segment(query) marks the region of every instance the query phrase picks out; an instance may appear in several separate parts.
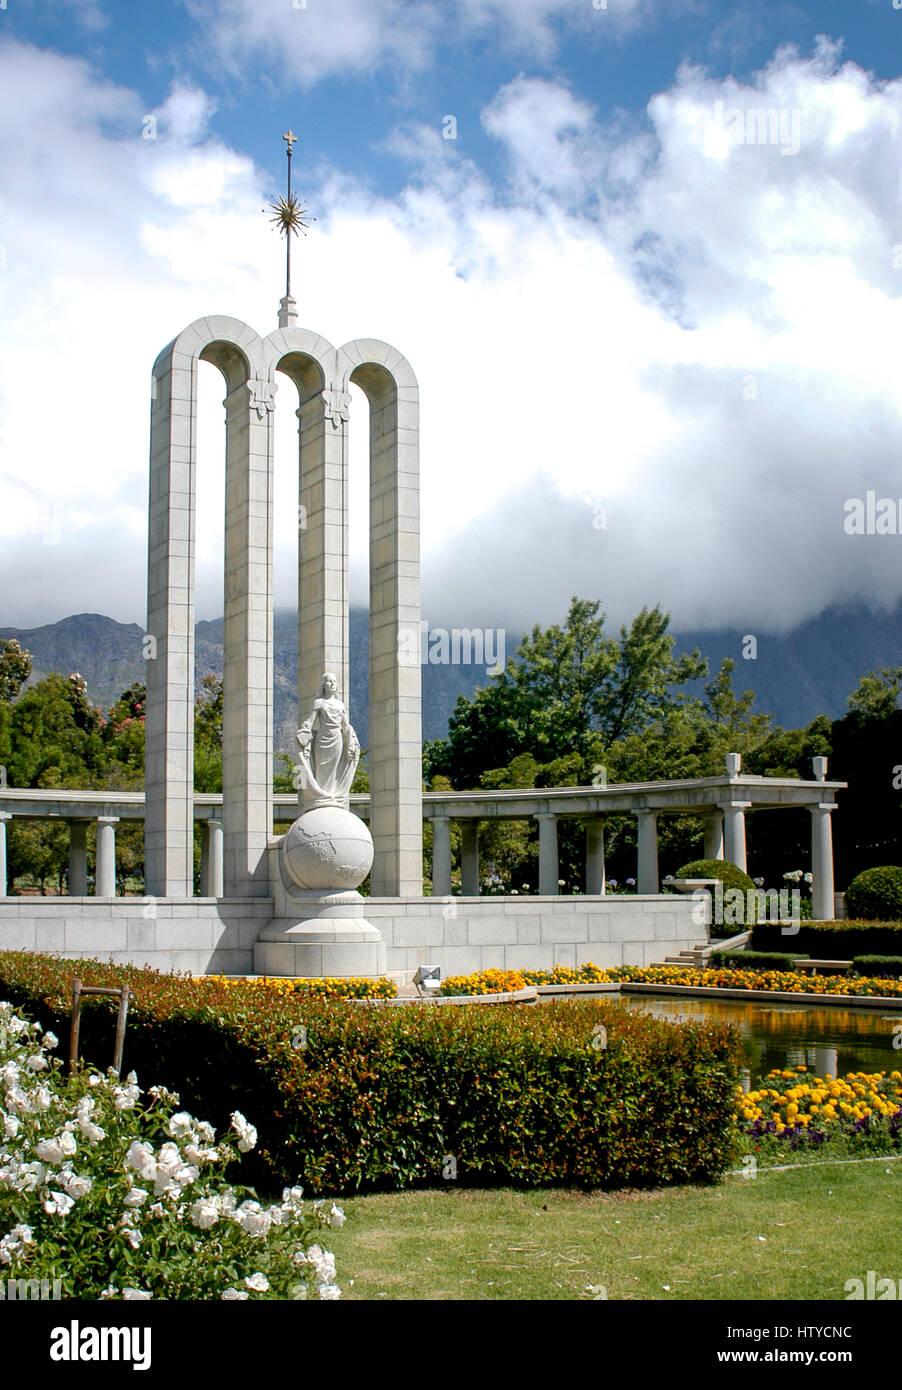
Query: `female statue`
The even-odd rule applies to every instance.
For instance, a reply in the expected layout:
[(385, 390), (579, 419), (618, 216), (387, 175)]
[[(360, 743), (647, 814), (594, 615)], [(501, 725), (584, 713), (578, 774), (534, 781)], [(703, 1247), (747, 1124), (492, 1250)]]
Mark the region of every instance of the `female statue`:
[(347, 709), (339, 697), (336, 676), (327, 672), (322, 679), (319, 698), (315, 700), (312, 714), (299, 728), (296, 736), (300, 747), (298, 777), (306, 809), (324, 805), (339, 805), (347, 808), (348, 796), (360, 755), (360, 745), (354, 730), (350, 724)]

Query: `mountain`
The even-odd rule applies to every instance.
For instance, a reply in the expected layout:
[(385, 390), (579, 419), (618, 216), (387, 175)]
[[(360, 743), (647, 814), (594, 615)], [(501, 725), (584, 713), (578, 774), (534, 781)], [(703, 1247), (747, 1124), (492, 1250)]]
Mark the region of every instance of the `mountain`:
[[(735, 659), (734, 686), (739, 693), (750, 687), (756, 692), (755, 710), (771, 713), (784, 728), (804, 726), (819, 713), (838, 719), (845, 712), (847, 699), (863, 673), (884, 666), (902, 665), (902, 605), (889, 614), (851, 605), (831, 608), (784, 634), (723, 629), (675, 632), (675, 652), (701, 649), (714, 673), (725, 656)], [(143, 629), (137, 624), (126, 625), (97, 614), (79, 614), (36, 629), (0, 628), (0, 638), (16, 638), (34, 657), (30, 685), (49, 672), (79, 672), (86, 681), (90, 699), (106, 709), (133, 681), (146, 677), (142, 653)], [(489, 680), (485, 665), (426, 664), (422, 666), (424, 739), (442, 738), (459, 694), (470, 695)], [(292, 749), (295, 724), (296, 653), (295, 614), (281, 609), (274, 616), (274, 741), (276, 749)], [(367, 673), (368, 669), (368, 626), (366, 610), (357, 608), (350, 613), (351, 716), (364, 748), (368, 745)], [(205, 674), (222, 674), (222, 619), (196, 625), (196, 689)], [(505, 650), (513, 655), (520, 638), (509, 630)], [(743, 650), (753, 650), (748, 638), (755, 637), (755, 657), (745, 660)]]

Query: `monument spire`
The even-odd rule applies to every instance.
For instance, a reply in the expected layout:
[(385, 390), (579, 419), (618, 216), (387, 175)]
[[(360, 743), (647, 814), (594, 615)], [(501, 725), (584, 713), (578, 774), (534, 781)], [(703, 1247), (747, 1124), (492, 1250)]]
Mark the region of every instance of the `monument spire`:
[(280, 328), (292, 326), (297, 320), (296, 303), (291, 294), (291, 237), (300, 230), (304, 232), (312, 219), (307, 220), (307, 209), (291, 189), (291, 163), (294, 143), (298, 140), (290, 128), (282, 137), (286, 145), (287, 167), (287, 195), (269, 203), (274, 212), (271, 220), (277, 225), (280, 234), (284, 234), (286, 242), (286, 293), (280, 303), (278, 322)]

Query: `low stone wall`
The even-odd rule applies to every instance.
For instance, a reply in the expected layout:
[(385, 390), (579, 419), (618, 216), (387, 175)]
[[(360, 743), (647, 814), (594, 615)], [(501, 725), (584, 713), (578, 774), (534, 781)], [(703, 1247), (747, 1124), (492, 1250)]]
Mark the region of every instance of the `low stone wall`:
[(248, 974), (253, 972), (253, 946), (259, 932), (273, 914), (273, 900), (160, 899), (122, 898), (99, 900), (95, 898), (45, 898), (28, 896), (0, 900), (0, 949), (55, 953), (70, 958), (92, 957), (167, 971), (188, 971), (192, 973)]
[[(600, 966), (651, 964), (702, 942), (706, 932), (693, 921), (691, 897), (665, 896), (367, 899), (362, 914), (381, 932), (387, 946), (387, 972), (411, 977), (419, 965), (439, 965), (444, 975), (469, 973), (490, 967), (550, 969), (555, 964), (575, 966), (591, 960)], [(160, 969), (203, 973), (252, 974), (253, 946), (262, 927), (273, 918), (274, 900), (183, 899), (167, 900), (20, 897), (0, 900), (0, 949), (51, 952), (71, 958), (92, 957)]]
[(671, 895), (605, 897), (496, 897), (398, 900), (368, 899), (364, 910), (367, 920), (380, 929), (388, 949), (388, 971), (412, 975), (420, 964), (440, 966), (444, 975), (465, 974), (490, 967), (549, 969), (556, 964), (575, 966), (591, 961), (603, 967), (651, 964), (702, 943), (708, 937), (692, 918), (692, 897)]

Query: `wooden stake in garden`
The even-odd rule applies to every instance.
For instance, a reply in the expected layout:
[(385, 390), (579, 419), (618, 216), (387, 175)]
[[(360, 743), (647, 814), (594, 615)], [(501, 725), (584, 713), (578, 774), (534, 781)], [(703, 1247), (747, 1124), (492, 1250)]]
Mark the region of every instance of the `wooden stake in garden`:
[(80, 1023), (81, 998), (89, 995), (119, 998), (119, 1006), (117, 1020), (113, 1064), (113, 1070), (118, 1077), (121, 1073), (129, 999), (133, 996), (125, 984), (118, 990), (114, 988), (85, 986), (76, 978), (73, 982), (73, 997), (70, 1026), (69, 1071), (71, 1076), (77, 1071)]

